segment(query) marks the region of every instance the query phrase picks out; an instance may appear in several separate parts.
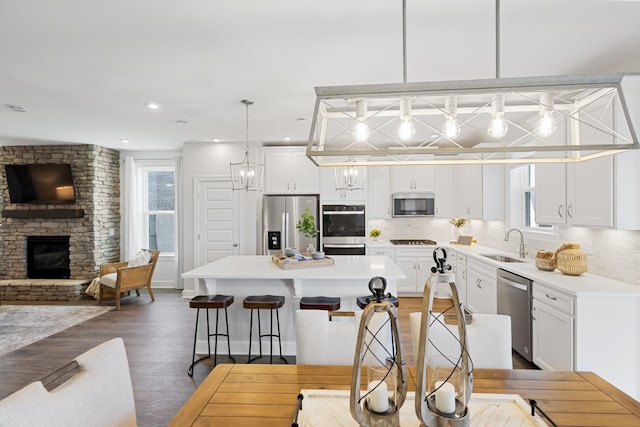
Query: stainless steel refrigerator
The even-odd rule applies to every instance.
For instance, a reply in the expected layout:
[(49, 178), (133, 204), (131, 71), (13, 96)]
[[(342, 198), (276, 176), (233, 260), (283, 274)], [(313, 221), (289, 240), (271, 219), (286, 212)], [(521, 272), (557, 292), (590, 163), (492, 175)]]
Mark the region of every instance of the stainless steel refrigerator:
[(303, 213), (309, 208), (316, 221), (316, 228), (320, 230), (319, 215), (319, 196), (315, 195), (285, 196), (266, 195), (263, 198), (263, 211), (261, 241), (259, 242), (262, 254), (283, 254), (285, 248), (296, 248), (301, 252), (305, 252), (311, 243), (319, 251), (319, 235), (314, 238), (310, 238), (297, 231), (295, 226), (301, 219)]

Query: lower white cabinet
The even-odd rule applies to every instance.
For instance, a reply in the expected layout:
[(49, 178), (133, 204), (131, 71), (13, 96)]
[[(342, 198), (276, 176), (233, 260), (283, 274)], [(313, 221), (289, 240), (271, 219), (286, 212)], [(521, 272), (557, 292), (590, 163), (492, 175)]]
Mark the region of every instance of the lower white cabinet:
[(483, 262), (474, 258), (467, 258), (467, 283), (466, 306), (468, 310), (474, 313), (493, 314), (497, 314), (497, 268), (491, 264)]
[(435, 265), (431, 255), (433, 251), (421, 250), (411, 250), (397, 249), (395, 253), (395, 264), (407, 275), (406, 279), (398, 280), (398, 294), (408, 296), (422, 295), (425, 284), (431, 273), (431, 267)]
[(467, 256), (458, 252), (454, 253), (456, 261), (455, 264), (455, 275), (456, 285), (457, 285), (462, 302), (466, 304), (467, 298)]
[(574, 299), (546, 286), (534, 285), (532, 308), (532, 338), (533, 361), (539, 368), (557, 371), (570, 371), (574, 369), (574, 318), (573, 314), (574, 304)]

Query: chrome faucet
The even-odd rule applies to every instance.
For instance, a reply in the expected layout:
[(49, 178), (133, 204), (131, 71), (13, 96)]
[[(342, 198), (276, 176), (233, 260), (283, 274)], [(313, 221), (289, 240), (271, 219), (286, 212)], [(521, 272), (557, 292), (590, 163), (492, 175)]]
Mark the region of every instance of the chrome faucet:
[(526, 254), (524, 242), (524, 237), (523, 232), (519, 229), (515, 228), (511, 228), (506, 232), (505, 236), (504, 241), (509, 241), (509, 236), (512, 231), (516, 231), (521, 234), (520, 235), (520, 242), (519, 257), (521, 258), (525, 258)]

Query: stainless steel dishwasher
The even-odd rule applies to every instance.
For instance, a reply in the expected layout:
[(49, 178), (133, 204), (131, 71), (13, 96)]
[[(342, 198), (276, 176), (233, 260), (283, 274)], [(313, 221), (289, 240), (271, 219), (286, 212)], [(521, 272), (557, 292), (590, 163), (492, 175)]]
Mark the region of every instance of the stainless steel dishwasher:
[(497, 313), (511, 316), (512, 348), (527, 360), (532, 362), (532, 328), (531, 315), (532, 293), (532, 280), (512, 273), (502, 269), (498, 269), (497, 286)]

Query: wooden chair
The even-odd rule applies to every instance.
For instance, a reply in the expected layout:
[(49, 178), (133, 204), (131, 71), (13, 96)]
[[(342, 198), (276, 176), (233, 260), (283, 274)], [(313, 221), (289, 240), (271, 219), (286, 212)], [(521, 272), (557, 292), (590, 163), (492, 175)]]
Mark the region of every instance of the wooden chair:
[(151, 286), (151, 282), (160, 251), (155, 250), (143, 249), (149, 252), (150, 256), (150, 260), (148, 264), (137, 266), (129, 267), (127, 262), (119, 262), (100, 265), (100, 276), (99, 303), (106, 299), (115, 299), (116, 303), (116, 310), (120, 309), (120, 300), (122, 293), (135, 290), (137, 295), (140, 296), (139, 289), (146, 287), (152, 301), (155, 301)]
[(40, 381), (33, 382), (0, 401), (0, 425), (16, 427), (46, 426), (51, 427), (82, 427), (86, 426), (99, 427), (136, 427), (136, 412), (132, 385), (126, 352), (122, 338), (115, 338), (85, 352), (63, 367)]

